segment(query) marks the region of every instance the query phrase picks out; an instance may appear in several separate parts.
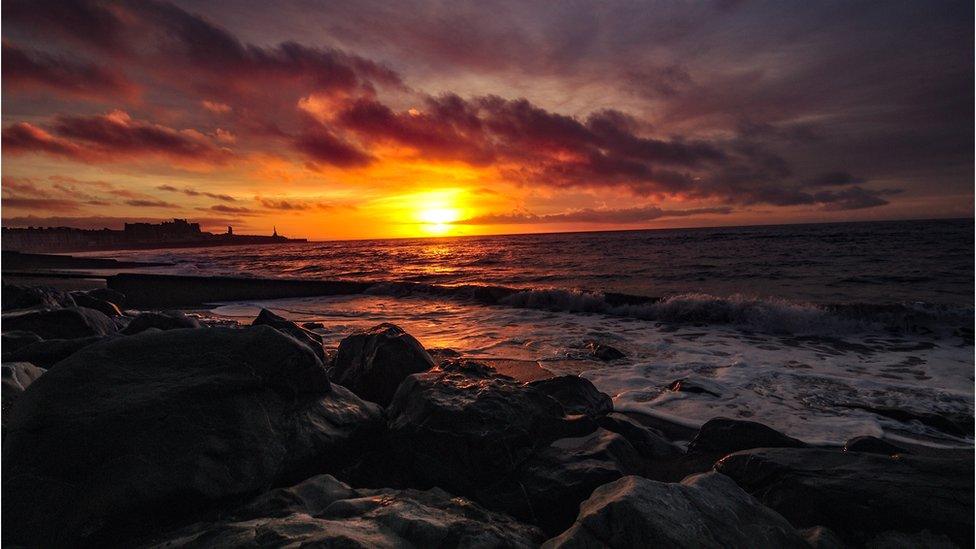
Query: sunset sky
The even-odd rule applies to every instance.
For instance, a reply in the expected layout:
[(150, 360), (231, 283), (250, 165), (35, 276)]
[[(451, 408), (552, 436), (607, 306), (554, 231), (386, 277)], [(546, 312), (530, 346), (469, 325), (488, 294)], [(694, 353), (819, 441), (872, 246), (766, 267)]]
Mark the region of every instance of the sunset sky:
[(646, 2), (258, 1), (133, 2), (7, 0), (3, 3), (2, 212), (4, 226), (51, 225), (118, 228), (123, 221), (188, 217), (217, 232), (232, 224), (238, 233), (280, 233), (317, 239), (477, 234), (973, 216), (973, 2), (867, 2), (701, 1)]

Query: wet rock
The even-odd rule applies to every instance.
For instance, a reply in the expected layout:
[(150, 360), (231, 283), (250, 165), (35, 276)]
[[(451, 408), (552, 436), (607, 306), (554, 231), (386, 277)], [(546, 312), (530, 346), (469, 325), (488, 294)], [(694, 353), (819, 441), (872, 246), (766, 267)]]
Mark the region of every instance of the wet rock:
[(166, 541), (154, 540), (153, 547), (205, 546), (210, 547), (273, 546), (360, 547), (471, 547), (524, 548), (537, 547), (543, 538), (538, 529), (517, 522), (505, 515), (488, 511), (463, 498), (456, 498), (440, 489), (426, 490), (354, 489), (327, 474), (308, 479), (295, 486), (265, 493), (219, 522), (197, 524), (166, 536)]
[(688, 454), (726, 454), (742, 450), (757, 448), (797, 448), (806, 447), (806, 444), (760, 423), (719, 417), (712, 419), (704, 423), (688, 447)]
[(15, 330), (3, 332), (0, 336), (1, 346), (4, 353), (11, 352), (25, 346), (42, 340), (42, 338), (32, 332)]
[(808, 528), (799, 531), (804, 538), (812, 549), (846, 549), (847, 545), (842, 542), (830, 529), (820, 526)]
[(596, 547), (623, 548), (652, 546), (684, 548), (769, 547), (808, 547), (804, 539), (783, 517), (762, 505), (725, 476), (715, 473), (705, 473), (688, 477), (680, 483), (663, 483), (634, 476), (628, 476), (596, 489), (590, 498), (582, 504), (576, 521), (567, 531), (543, 544), (545, 548)]
[(71, 292), (71, 297), (78, 306), (85, 307), (99, 311), (110, 317), (115, 316), (122, 316), (122, 313), (116, 304), (105, 300), (93, 297), (85, 292)]
[(603, 429), (599, 429), (588, 435), (557, 440), (527, 460), (514, 476), (490, 487), (478, 494), (478, 499), (490, 508), (505, 512), (517, 518), (537, 525), (550, 536), (563, 531), (573, 523), (581, 505), (598, 487), (627, 475), (643, 473), (645, 464), (635, 449), (624, 437)]
[(863, 410), (901, 422), (917, 422), (939, 431), (958, 437), (973, 436), (974, 430), (974, 419), (972, 414), (941, 415), (933, 413), (886, 407), (862, 406), (850, 406), (854, 408)]
[(627, 357), (623, 352), (609, 345), (593, 341), (585, 343), (585, 347), (591, 356), (599, 360), (609, 362)]
[(34, 287), (9, 284), (3, 284), (0, 299), (3, 311), (31, 308), (52, 309), (70, 307), (74, 307), (76, 304), (68, 293), (58, 289), (47, 287)]
[(668, 390), (675, 392), (683, 392), (695, 394), (705, 394), (717, 397), (721, 397), (720, 391), (717, 387), (710, 383), (699, 380), (680, 379), (673, 382), (668, 386)]
[(364, 402), (343, 387), (330, 384), (321, 361), (306, 347), (268, 326), (237, 329), (221, 328), (151, 332), (108, 340), (79, 351), (45, 374), (22, 396), (4, 442), (2, 498), (5, 543), (29, 546), (124, 545), (126, 540), (155, 528), (174, 527), (217, 505), (236, 500), (319, 473), (339, 471), (359, 455), (358, 440), (382, 426), (382, 412), (376, 405)]
[(192, 328), (200, 328), (201, 326), (199, 322), (196, 318), (190, 317), (180, 311), (175, 311), (153, 312), (144, 312), (135, 317), (125, 328), (121, 330), (121, 334), (130, 335), (138, 334), (150, 328), (154, 328), (165, 331), (168, 330)]
[(320, 322), (305, 322), (300, 325), (307, 330), (311, 330), (324, 329), (324, 325)]
[(575, 421), (567, 420), (560, 404), (539, 390), (493, 372), (490, 368), (467, 362), (459, 362), (446, 371), (440, 369), (408, 376), (400, 386), (387, 410), (390, 433), (388, 462), (392, 461), (409, 477), (412, 485), (420, 487), (438, 486), (453, 493), (472, 497), (486, 486), (512, 476), (526, 459), (557, 439), (587, 434), (595, 429), (595, 424), (584, 416)]
[(448, 348), (429, 348), (427, 351), (437, 365), (446, 360), (456, 359), (462, 356), (458, 351)]
[(57, 309), (28, 311), (3, 314), (2, 322), (5, 329), (33, 332), (44, 339), (67, 339), (91, 336), (112, 334), (117, 331), (114, 322), (104, 314), (98, 311), (84, 307), (69, 307)]
[(643, 458), (652, 462), (668, 462), (678, 459), (684, 454), (684, 450), (671, 442), (659, 432), (643, 425), (621, 413), (611, 413), (597, 420), (599, 424), (603, 428), (621, 435), (628, 441)]
[(886, 532), (878, 535), (864, 545), (865, 549), (914, 549), (918, 548), (933, 549), (956, 549), (961, 546), (955, 544), (947, 536), (933, 534), (926, 530), (914, 533), (893, 532)]
[(0, 416), (5, 435), (7, 425), (12, 419), (15, 405), (25, 390), (47, 370), (26, 362), (3, 362), (2, 367), (2, 394), (0, 394)]
[(856, 437), (846, 442), (843, 448), (844, 452), (858, 452), (888, 455), (892, 455), (902, 453), (912, 453), (900, 447), (879, 438), (871, 436)]
[(126, 299), (124, 294), (110, 288), (98, 288), (87, 291), (88, 295), (93, 298), (109, 302), (114, 304), (121, 308), (121, 307), (125, 306)]
[(567, 414), (584, 414), (594, 419), (613, 412), (613, 403), (609, 395), (601, 392), (588, 380), (579, 376), (567, 375), (532, 382), (528, 385), (546, 394), (561, 404)]
[(411, 374), (427, 371), (435, 366), (433, 360), (418, 341), (396, 325), (385, 323), (347, 337), (341, 341), (331, 374), (336, 382), (347, 387), (362, 398), (385, 406), (389, 404), (402, 381)]
[(112, 336), (92, 336), (87, 337), (68, 339), (51, 339), (38, 341), (8, 352), (5, 348), (2, 356), (4, 361), (26, 361), (43, 368), (51, 368), (56, 364), (82, 349)]
[(262, 309), (251, 325), (267, 325), (293, 337), (300, 342), (308, 346), (320, 359), (325, 365), (326, 361), (326, 356), (322, 344), (322, 336), (299, 326), (295, 323), (277, 315), (266, 309)]
[(932, 458), (900, 454), (892, 456), (818, 449), (769, 448), (744, 451), (728, 455), (716, 464), (716, 470), (733, 478), (740, 486), (783, 515), (798, 527), (822, 525), (830, 528), (846, 541), (861, 544), (881, 532), (894, 531), (912, 533), (927, 529), (936, 534), (944, 534), (960, 545), (968, 545), (972, 540), (974, 528), (973, 513), (974, 504), (972, 455), (962, 458)]

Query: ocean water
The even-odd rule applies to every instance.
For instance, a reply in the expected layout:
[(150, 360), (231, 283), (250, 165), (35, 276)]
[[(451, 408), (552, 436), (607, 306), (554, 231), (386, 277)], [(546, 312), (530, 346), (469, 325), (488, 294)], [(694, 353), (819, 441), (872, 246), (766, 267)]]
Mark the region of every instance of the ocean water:
[[(943, 221), (891, 222), (316, 243), (250, 247), (112, 252), (115, 258), (172, 262), (151, 272), (324, 279), (352, 279), (376, 282), (364, 295), (213, 304), (209, 316), (246, 323), (264, 306), (295, 321), (321, 321), (326, 342), (333, 346), (354, 330), (385, 321), (398, 323), (429, 347), (449, 347), (472, 357), (534, 361), (552, 372), (581, 374), (613, 397), (617, 409), (649, 414), (694, 427), (716, 415), (760, 421), (814, 444), (839, 444), (856, 435), (872, 435), (945, 446), (971, 446), (974, 378), (974, 228), (972, 219)], [(607, 364), (588, 357), (585, 345), (594, 341), (612, 345), (628, 356)], [(951, 418), (964, 429), (957, 433), (924, 419), (928, 413)], [(676, 379), (702, 387), (705, 393), (674, 392), (667, 387)], [(924, 420), (890, 419), (888, 409), (906, 410)]]

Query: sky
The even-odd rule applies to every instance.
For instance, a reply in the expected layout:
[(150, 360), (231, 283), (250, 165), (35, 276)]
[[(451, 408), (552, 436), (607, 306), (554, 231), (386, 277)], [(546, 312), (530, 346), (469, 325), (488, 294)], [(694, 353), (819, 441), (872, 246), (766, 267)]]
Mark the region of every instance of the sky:
[(220, 233), (232, 224), (235, 232), (329, 239), (484, 234), (952, 217), (972, 217), (974, 180), (973, 1), (560, 1), (192, 1), (5, 0), (2, 15), (2, 217), (4, 226), (120, 227), (124, 221), (187, 218)]

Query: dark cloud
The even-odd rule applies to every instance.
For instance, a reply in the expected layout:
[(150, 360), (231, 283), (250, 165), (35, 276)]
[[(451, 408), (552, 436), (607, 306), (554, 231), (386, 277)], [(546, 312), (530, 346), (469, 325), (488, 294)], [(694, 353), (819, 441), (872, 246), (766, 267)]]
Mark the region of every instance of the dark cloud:
[(101, 97), (106, 95), (133, 96), (136, 87), (121, 74), (91, 63), (75, 61), (41, 52), (29, 52), (4, 41), (2, 48), (2, 72), (5, 90), (48, 88), (68, 94), (74, 94)]
[(856, 177), (847, 172), (838, 171), (840, 172), (826, 172), (803, 181), (803, 185), (809, 187), (831, 187), (861, 184), (865, 183), (865, 178)]
[(259, 201), (262, 206), (269, 209), (289, 211), (296, 211), (307, 210), (311, 208), (310, 204), (287, 200), (258, 198)]
[(7, 208), (35, 210), (60, 211), (73, 211), (79, 209), (83, 204), (69, 199), (47, 198), (7, 197), (2, 198), (2, 205)]
[(194, 130), (180, 130), (133, 119), (125, 112), (115, 111), (104, 115), (82, 116), (59, 116), (52, 125), (51, 132), (28, 123), (17, 123), (3, 129), (3, 144), (7, 151), (16, 153), (41, 152), (90, 162), (103, 161), (109, 162), (130, 159), (132, 154), (160, 155), (179, 160), (218, 163), (226, 162), (232, 155), (229, 150), (217, 146), (205, 135)]
[(701, 208), (678, 210), (668, 210), (653, 206), (618, 209), (583, 209), (555, 214), (537, 215), (525, 212), (519, 212), (504, 214), (487, 214), (464, 220), (458, 223), (477, 225), (512, 224), (567, 223), (621, 224), (629, 224), (645, 222), (662, 218), (698, 216), (705, 215), (726, 215), (731, 213), (732, 209), (727, 207), (711, 208)]
[(885, 205), (890, 202), (881, 196), (901, 193), (898, 189), (890, 189), (879, 191), (870, 190), (859, 187), (852, 187), (839, 191), (827, 191), (819, 192), (814, 195), (815, 200), (821, 204), (821, 209), (828, 211), (855, 210), (875, 207)]
[(369, 165), (374, 159), (372, 156), (351, 144), (344, 141), (336, 136), (324, 126), (310, 124), (308, 128), (293, 141), (293, 146), (312, 161), (343, 167), (353, 167)]
[(179, 208), (179, 205), (159, 200), (131, 199), (133, 200), (126, 200), (125, 204), (129, 206), (138, 207), (174, 208)]
[(222, 194), (203, 191), (199, 191), (189, 188), (178, 188), (171, 185), (162, 185), (155, 187), (159, 190), (170, 192), (182, 193), (188, 196), (197, 197), (201, 196), (215, 199), (227, 202), (235, 202), (236, 200), (233, 196)]
[(208, 208), (197, 208), (197, 210), (202, 211), (216, 212), (226, 214), (230, 214), (242, 216), (249, 216), (258, 215), (260, 212), (249, 208), (230, 206), (220, 204), (211, 206)]

